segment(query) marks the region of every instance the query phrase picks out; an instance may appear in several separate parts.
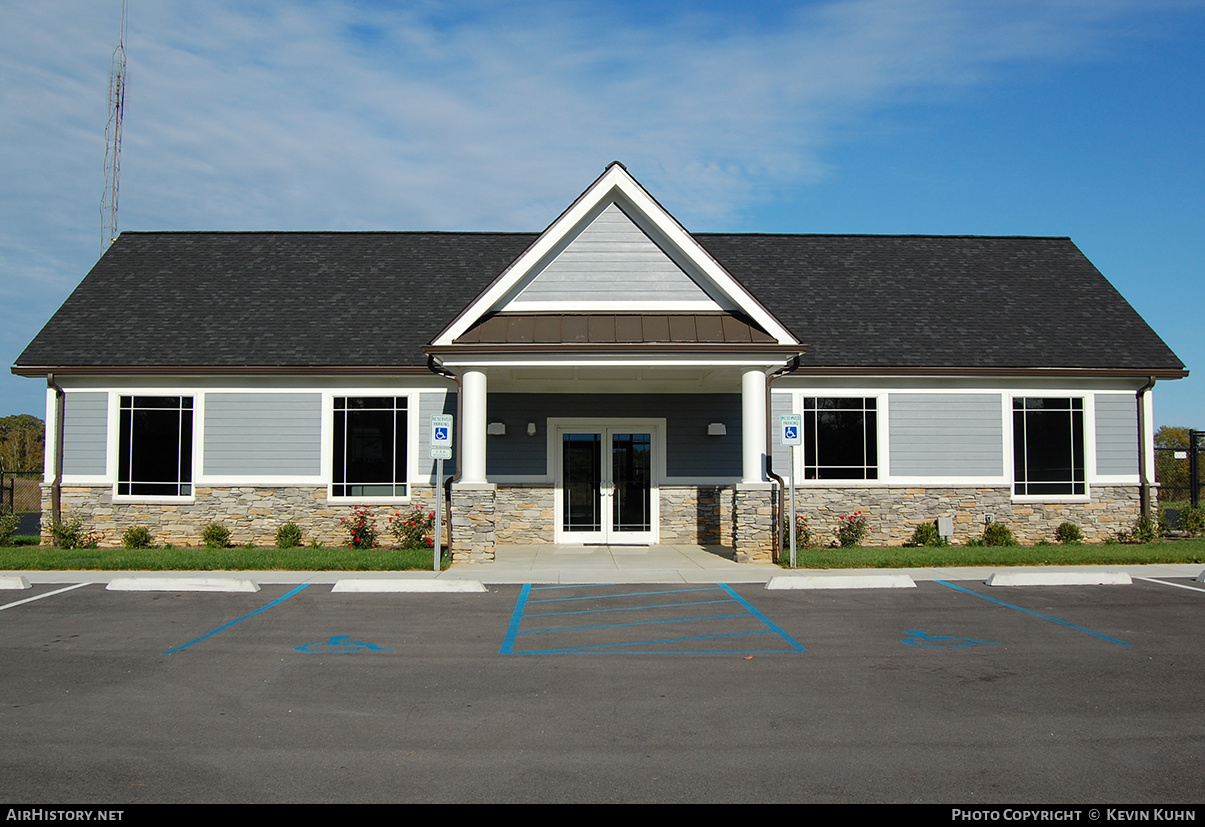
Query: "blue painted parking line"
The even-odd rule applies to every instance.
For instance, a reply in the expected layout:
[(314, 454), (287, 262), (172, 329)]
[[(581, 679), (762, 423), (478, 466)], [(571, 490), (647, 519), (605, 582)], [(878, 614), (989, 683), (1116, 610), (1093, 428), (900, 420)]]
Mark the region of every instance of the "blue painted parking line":
[(167, 650), (162, 654), (169, 655), (174, 654), (188, 648), (209, 638), (239, 623), (265, 611), (281, 603), (306, 588), (308, 584), (303, 584), (284, 595), (245, 615), (220, 626), (193, 640), (180, 646)]
[[(651, 654), (736, 654), (802, 652), (807, 649), (725, 584), (704, 587), (615, 592), (594, 591), (615, 586), (604, 584), (540, 587), (522, 586), (499, 654), (609, 654), (628, 653)], [(719, 631), (669, 638), (645, 638), (614, 640), (615, 635), (646, 628), (695, 623), (707, 628), (719, 624)], [(724, 648), (706, 649), (690, 648), (689, 644), (712, 640), (731, 640), (770, 635), (786, 646), (773, 648)], [(608, 641), (564, 645), (533, 649), (516, 649), (518, 641), (544, 640), (559, 635), (579, 637), (592, 631), (609, 635)], [(647, 620), (582, 624), (585, 615), (632, 611), (663, 612), (675, 611), (673, 615)], [(553, 618), (571, 616), (575, 622), (571, 625), (522, 629), (525, 620), (541, 620), (546, 623)], [(566, 604), (584, 599), (595, 603), (590, 609), (567, 608), (562, 611), (526, 611), (537, 604), (544, 609), (554, 608), (549, 604)], [(675, 601), (671, 597), (681, 594), (718, 591), (723, 595), (719, 599)], [(711, 605), (732, 607), (729, 611), (702, 615), (693, 615), (679, 610)], [(543, 596), (545, 592), (567, 588), (592, 593), (565, 597)], [(756, 630), (732, 631), (732, 623), (756, 622)], [(604, 603), (613, 600), (636, 600), (636, 605), (609, 606)], [(659, 648), (674, 644), (687, 644), (679, 648)]]
[(937, 648), (964, 648), (979, 645), (1000, 645), (998, 641), (986, 641), (968, 638), (962, 638), (946, 635), (931, 635), (921, 630), (909, 630), (905, 633), (910, 636), (902, 639), (902, 643), (918, 647)]
[[(705, 591), (714, 591), (714, 587), (709, 587), (682, 589), (675, 589), (670, 592), (663, 590), (620, 593), (606, 596), (608, 598), (639, 597), (643, 596), (660, 595), (668, 593), (683, 593)], [(599, 600), (599, 594), (573, 597), (559, 598), (546, 598), (529, 601), (533, 603), (543, 603), (588, 600)], [(559, 588), (568, 588), (561, 586), (552, 587), (537, 587), (541, 590)], [(589, 586), (579, 585), (571, 588), (588, 588)], [(595, 587), (600, 587), (608, 584), (591, 584)]]
[[(762, 631), (706, 635), (646, 641), (631, 641), (619, 643), (594, 645), (503, 653), (507, 654), (567, 654), (571, 653), (594, 654), (610, 654), (621, 653), (614, 650), (624, 647), (642, 646), (652, 643), (660, 644), (689, 642), (703, 640), (744, 637), (767, 633)], [(706, 650), (684, 649), (657, 650), (641, 649), (638, 654), (768, 654), (776, 654), (791, 650), (775, 649), (716, 649)], [(801, 648), (794, 651), (807, 651)]]
[(1068, 627), (1122, 646), (1130, 646), (1131, 644), (1085, 628), (1060, 619), (1049, 616), (984, 595), (972, 590), (957, 586), (946, 581), (936, 580), (936, 583), (999, 605)]

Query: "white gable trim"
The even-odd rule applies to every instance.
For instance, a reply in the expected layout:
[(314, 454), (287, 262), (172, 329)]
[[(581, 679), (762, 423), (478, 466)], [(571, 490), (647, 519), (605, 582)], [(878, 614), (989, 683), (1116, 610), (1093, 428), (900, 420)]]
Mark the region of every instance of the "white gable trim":
[[(781, 344), (798, 345), (797, 340), (670, 215), (618, 162), (613, 162), (597, 180), (545, 230), (535, 242), (458, 316), (433, 342), (434, 346), (449, 345), (488, 312), (503, 304), (537, 266), (611, 202), (615, 202), (637, 222), (653, 232), (675, 260), (688, 265), (708, 282), (704, 289), (716, 296), (719, 304), (728, 305), (748, 315)], [(559, 307), (548, 309), (567, 310), (571, 308)], [(576, 310), (595, 309), (576, 306)]]

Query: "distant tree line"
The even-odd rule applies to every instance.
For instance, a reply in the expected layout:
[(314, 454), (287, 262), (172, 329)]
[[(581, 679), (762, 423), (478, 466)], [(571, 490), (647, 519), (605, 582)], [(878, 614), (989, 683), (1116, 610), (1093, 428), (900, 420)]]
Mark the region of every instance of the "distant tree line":
[(43, 466), (45, 443), (45, 425), (42, 419), (27, 413), (0, 417), (0, 463), (6, 471), (40, 470)]

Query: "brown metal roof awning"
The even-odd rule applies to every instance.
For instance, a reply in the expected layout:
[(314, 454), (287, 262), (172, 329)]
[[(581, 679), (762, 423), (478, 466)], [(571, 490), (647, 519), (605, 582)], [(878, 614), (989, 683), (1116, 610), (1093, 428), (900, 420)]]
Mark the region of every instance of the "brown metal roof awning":
[(503, 313), (488, 316), (454, 340), (453, 345), (629, 345), (654, 344), (703, 345), (776, 345), (776, 339), (749, 320), (731, 313), (705, 313), (623, 314), (613, 313), (536, 314)]

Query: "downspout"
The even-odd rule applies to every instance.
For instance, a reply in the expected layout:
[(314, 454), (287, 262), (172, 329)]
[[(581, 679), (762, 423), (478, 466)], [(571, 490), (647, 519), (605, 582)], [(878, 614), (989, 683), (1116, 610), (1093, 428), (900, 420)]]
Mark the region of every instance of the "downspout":
[(766, 435), (767, 439), (766, 450), (766, 473), (767, 477), (777, 482), (779, 494), (778, 506), (775, 510), (774, 525), (774, 536), (775, 540), (774, 551), (776, 558), (780, 556), (783, 546), (783, 507), (786, 496), (786, 488), (784, 479), (773, 471), (772, 463), (774, 430), (772, 426), (771, 393), (771, 388), (773, 381), (798, 369), (800, 361), (800, 355), (796, 354), (787, 366), (772, 373), (768, 376), (766, 384)]
[(1139, 458), (1140, 492), (1140, 512), (1142, 516), (1149, 517), (1151, 510), (1150, 501), (1152, 484), (1148, 459), (1148, 447), (1146, 443), (1146, 437), (1147, 427), (1144, 396), (1154, 387), (1157, 379), (1153, 376), (1149, 376), (1146, 384), (1136, 391)]
[(451, 494), (453, 482), (459, 481), (461, 474), (460, 464), (462, 452), (459, 448), (462, 433), (463, 411), (463, 397), (461, 377), (448, 370), (438, 363), (434, 355), (428, 355), (428, 367), (433, 373), (453, 380), (456, 384), (457, 404), (455, 423), (455, 432), (457, 436), (458, 449), (455, 453), (455, 467), (454, 474), (443, 484), (445, 489), (444, 496), (448, 548), (450, 554), (453, 548), (452, 541), (452, 499)]
[(54, 476), (51, 489), (52, 523), (58, 525), (61, 521), (61, 492), (63, 461), (64, 423), (65, 393), (63, 389), (54, 382), (54, 373), (47, 373), (47, 387), (53, 389), (56, 395), (55, 406), (55, 429), (53, 445), (54, 465)]

